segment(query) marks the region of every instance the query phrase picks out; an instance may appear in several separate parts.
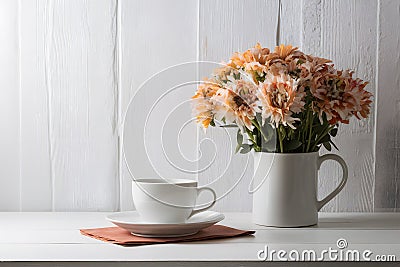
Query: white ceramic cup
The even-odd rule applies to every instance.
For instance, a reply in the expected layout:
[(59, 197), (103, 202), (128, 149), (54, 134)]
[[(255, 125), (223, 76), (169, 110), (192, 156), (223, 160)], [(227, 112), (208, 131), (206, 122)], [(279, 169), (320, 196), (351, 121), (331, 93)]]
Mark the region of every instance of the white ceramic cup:
[[(197, 181), (185, 179), (170, 179), (166, 180), (159, 178), (144, 178), (142, 179), (137, 179), (132, 182), (132, 193), (134, 204), (141, 217), (145, 222), (158, 223), (183, 223), (193, 215), (211, 208), (216, 203), (216, 194), (214, 190), (208, 187), (204, 187), (198, 188), (198, 184)], [(198, 196), (202, 191), (210, 191), (213, 196), (213, 200), (205, 207), (195, 209)]]

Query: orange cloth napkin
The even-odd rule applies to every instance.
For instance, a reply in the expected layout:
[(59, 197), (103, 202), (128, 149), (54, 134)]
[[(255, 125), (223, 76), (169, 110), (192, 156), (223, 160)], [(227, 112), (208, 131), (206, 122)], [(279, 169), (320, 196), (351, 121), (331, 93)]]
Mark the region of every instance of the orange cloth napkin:
[(151, 244), (168, 243), (196, 241), (213, 239), (233, 237), (248, 235), (251, 235), (255, 233), (255, 231), (248, 231), (231, 228), (226, 226), (218, 225), (214, 225), (200, 231), (196, 234), (188, 236), (181, 237), (159, 238), (154, 238), (134, 236), (128, 231), (122, 228), (118, 227), (97, 228), (93, 229), (80, 229), (81, 234), (100, 240), (107, 242), (125, 246), (131, 246)]

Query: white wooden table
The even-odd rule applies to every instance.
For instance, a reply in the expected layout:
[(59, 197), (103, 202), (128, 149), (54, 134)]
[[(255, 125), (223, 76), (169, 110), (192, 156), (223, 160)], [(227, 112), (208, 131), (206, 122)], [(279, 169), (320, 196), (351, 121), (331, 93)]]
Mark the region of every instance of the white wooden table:
[[(26, 265), (30, 262), (40, 262), (45, 266), (50, 266), (56, 262), (61, 262), (58, 266), (63, 266), (78, 261), (85, 261), (82, 266), (89, 266), (91, 261), (95, 266), (110, 266), (112, 261), (118, 266), (132, 265), (136, 262), (140, 266), (150, 266), (161, 264), (160, 266), (205, 266), (211, 262), (219, 262), (218, 266), (243, 266), (243, 262), (247, 262), (245, 266), (282, 266), (281, 263), (275, 263), (259, 260), (260, 252), (267, 246), (269, 251), (274, 250), (284, 250), (288, 253), (292, 250), (296, 250), (302, 253), (306, 250), (315, 250), (317, 257), (325, 249), (331, 248), (339, 251), (336, 241), (341, 238), (346, 240), (348, 245), (343, 251), (359, 249), (359, 251), (370, 250), (374, 253), (370, 257), (373, 261), (377, 255), (393, 256), (400, 261), (400, 214), (386, 213), (321, 213), (319, 226), (302, 228), (269, 228), (255, 225), (251, 223), (251, 213), (226, 213), (226, 218), (220, 224), (243, 229), (254, 229), (257, 233), (253, 236), (186, 243), (151, 245), (132, 247), (124, 247), (103, 242), (81, 235), (78, 229), (113, 226), (105, 220), (106, 213), (83, 212), (67, 213), (25, 213), (0, 212), (0, 261), (16, 266), (22, 262)], [(100, 264), (99, 261), (108, 261)], [(151, 262), (146, 264), (142, 262)]]

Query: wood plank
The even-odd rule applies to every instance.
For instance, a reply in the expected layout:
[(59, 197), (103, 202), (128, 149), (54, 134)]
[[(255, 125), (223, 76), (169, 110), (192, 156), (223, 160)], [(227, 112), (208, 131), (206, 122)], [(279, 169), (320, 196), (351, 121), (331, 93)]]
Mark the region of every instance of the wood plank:
[(375, 154), (375, 177), (374, 207), (376, 211), (400, 211), (400, 127), (399, 123), (400, 111), (400, 34), (398, 30), (400, 27), (400, 2), (394, 0), (390, 1), (379, 1), (379, 21), (378, 52), (376, 94), (376, 122), (375, 129), (376, 133)]
[[(366, 230), (356, 229), (351, 230), (337, 229), (332, 229), (314, 230), (313, 228), (305, 229), (272, 229), (264, 228), (266, 229), (257, 230), (254, 236), (247, 236), (217, 240), (206, 240), (197, 243), (206, 244), (214, 244), (217, 242), (221, 244), (230, 244), (235, 243), (239, 245), (246, 243), (252, 243), (265, 244), (267, 240), (271, 244), (302, 244), (306, 246), (317, 244), (334, 244), (333, 242), (341, 238), (343, 238), (354, 244), (368, 244), (372, 245), (381, 244), (399, 244), (400, 230), (383, 230), (375, 231), (370, 229)], [(79, 229), (67, 230), (19, 230), (13, 227), (7, 227), (6, 230), (0, 230), (1, 237), (0, 244), (98, 244), (103, 242), (80, 234)], [(14, 232), (18, 230), (19, 235), (17, 237)]]
[(105, 0), (84, 2), (78, 0), (40, 3), (45, 12), (45, 66), (41, 76), (45, 74), (49, 116), (49, 145), (53, 194), (53, 210), (59, 211), (74, 210), (115, 210), (118, 205), (118, 167), (117, 108), (116, 45), (116, 1)]
[(280, 16), (279, 37), (279, 43), (282, 44), (290, 45), (298, 47), (301, 47), (302, 35), (302, 19), (301, 12), (303, 4), (303, 1), (281, 0)]
[(259, 42), (265, 47), (274, 48), (276, 41), (276, 27), (278, 18), (277, 13), (279, 9), (278, 1), (274, 0), (262, 1), (258, 0), (249, 2), (220, 0), (216, 1), (212, 1), (200, 0), (200, 27), (199, 31), (200, 53), (200, 60), (209, 60), (217, 62), (228, 61), (231, 55), (237, 51), (244, 51)]
[(20, 128), (21, 126), (21, 185), (20, 189), (21, 199), (21, 210), (26, 211), (48, 211), (52, 209), (52, 181), (51, 160), (49, 138), (49, 107), (48, 82), (50, 78), (48, 75), (48, 57), (46, 57), (49, 47), (48, 33), (51, 26), (48, 21), (49, 18), (47, 12), (45, 2), (44, 1), (20, 1), (20, 31), (21, 45), (20, 49), (21, 61), (20, 73), (21, 89), (20, 101), (21, 105)]
[(302, 21), (301, 26), (302, 24), (301, 35), (301, 48), (303, 52), (308, 53), (314, 55), (318, 55), (321, 50), (321, 29), (322, 31), (321, 24), (321, 0), (308, 0), (306, 1), (302, 1)]
[[(377, 6), (376, 1), (335, 1), (328, 0), (307, 2), (303, 7), (303, 36), (302, 47), (305, 52), (332, 59), (337, 68), (348, 68), (356, 70), (355, 75), (370, 82), (367, 89), (375, 94), (376, 56), (376, 10)], [(347, 185), (339, 195), (324, 208), (325, 211), (373, 211), (373, 201), (374, 171), (372, 167), (374, 160), (374, 111), (372, 107), (370, 118), (361, 121), (351, 120), (350, 125), (341, 125), (338, 136), (334, 140), (341, 151), (333, 151), (344, 158), (349, 168), (349, 177)], [(330, 162), (323, 165), (320, 174), (319, 194), (321, 198), (332, 190), (337, 185), (341, 172), (340, 167)], [(321, 151), (323, 155), (327, 151)]]
[(72, 230), (74, 229), (104, 227), (112, 226), (114, 225), (106, 220), (106, 215), (111, 214), (106, 212), (2, 212), (0, 215), (0, 227), (10, 227), (11, 224), (13, 229), (21, 229), (37, 231), (55, 231)]
[(19, 9), (19, 5), (18, 1), (9, 0), (0, 2), (0, 74), (1, 72), (0, 84), (0, 145), (0, 211), (13, 211), (20, 209), (20, 99), (20, 81), (19, 70), (20, 66), (19, 47), (20, 43), (19, 36), (19, 23), (18, 19)]
[[(181, 68), (181, 73), (175, 68), (170, 71), (164, 72), (165, 76), (158, 76), (150, 81), (141, 91), (138, 87), (152, 75), (166, 68), (179, 63), (196, 60), (197, 20), (197, 1), (176, 0), (172, 1), (155, 0), (149, 1), (132, 1), (124, 0), (119, 2), (120, 8), (120, 84), (121, 102), (120, 109), (120, 118), (125, 115), (130, 98), (135, 97), (132, 107), (131, 119), (127, 119), (128, 123), (125, 129), (129, 138), (125, 138), (128, 162), (135, 176), (153, 176), (186, 177), (185, 173), (177, 171), (166, 159), (165, 154), (162, 148), (166, 145), (166, 151), (171, 153), (174, 159), (181, 157), (180, 153), (176, 151), (177, 133), (186, 117), (190, 118), (191, 113), (186, 104), (182, 110), (176, 108), (189, 99), (194, 89), (178, 90), (179, 94), (172, 92), (158, 102), (153, 113), (149, 113), (150, 108), (164, 92), (183, 81), (192, 81), (196, 78), (191, 77), (190, 69)], [(133, 209), (131, 190), (131, 178), (122, 159), (121, 164), (120, 210), (127, 210)], [(188, 133), (181, 135), (189, 139), (182, 141), (181, 146), (185, 151), (192, 150), (195, 144), (195, 127), (191, 126)], [(170, 125), (162, 126), (164, 122), (173, 123)], [(146, 135), (142, 132), (147, 128)], [(161, 141), (161, 136), (167, 138)], [(177, 110), (182, 111), (177, 114)], [(150, 114), (149, 119), (145, 119)]]
[[(20, 229), (38, 231), (57, 231), (74, 230), (84, 228), (92, 228), (114, 226), (104, 218), (111, 213), (97, 212), (21, 212), (4, 212), (0, 214), (0, 229), (10, 228), (11, 229)], [(375, 212), (373, 213), (319, 213), (319, 225), (314, 227), (308, 227), (303, 229), (313, 231), (338, 230), (385, 230), (400, 230), (400, 226), (398, 222), (400, 218), (400, 213), (385, 213)], [(221, 224), (242, 229), (265, 230), (286, 230), (282, 228), (266, 227), (251, 223), (251, 213), (234, 213), (228, 212), (224, 214), (226, 218), (221, 223)], [(294, 228), (296, 232), (302, 229)], [(288, 231), (293, 229), (286, 228)], [(29, 220), (29, 224), (25, 223)]]

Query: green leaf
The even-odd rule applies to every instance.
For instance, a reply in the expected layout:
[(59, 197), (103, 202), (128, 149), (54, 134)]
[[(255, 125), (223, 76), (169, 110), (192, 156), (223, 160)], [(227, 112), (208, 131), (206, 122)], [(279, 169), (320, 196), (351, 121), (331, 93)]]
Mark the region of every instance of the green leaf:
[(277, 143), (276, 140), (273, 139), (268, 142), (262, 144), (262, 151), (271, 152), (275, 152)]
[(272, 138), (275, 132), (274, 128), (268, 123), (265, 123), (262, 127), (263, 132), (269, 141)]
[(331, 151), (332, 147), (331, 149), (331, 145), (330, 142), (324, 142), (323, 145), (328, 151)]
[(247, 144), (243, 144), (242, 146), (242, 150), (240, 152), (241, 154), (245, 154), (251, 151), (252, 147), (252, 146)]
[(292, 138), (294, 134), (294, 130), (292, 128), (288, 128), (287, 133), (287, 135), (288, 139), (292, 139)]
[(330, 141), (330, 142), (335, 148), (335, 149), (339, 151), (338, 147), (337, 147), (333, 141)]
[(338, 128), (335, 128), (330, 131), (330, 135), (334, 137), (336, 136), (338, 132)]
[(240, 130), (240, 128), (237, 132), (237, 143), (241, 145), (242, 145), (243, 141), (243, 136)]
[(241, 144), (237, 144), (236, 148), (235, 149), (235, 153), (236, 155), (239, 151), (241, 147)]
[(218, 127), (225, 128), (235, 128), (239, 127), (235, 124), (229, 124), (227, 125), (221, 125)]
[(331, 141), (331, 138), (329, 134), (325, 135), (318, 143), (319, 144)]
[(302, 145), (302, 144), (303, 143), (298, 140), (294, 139), (295, 140), (291, 140), (284, 145), (286, 149), (286, 150), (291, 151), (289, 150), (294, 150), (298, 148)]
[(325, 130), (326, 126), (327, 125), (321, 124), (318, 122), (319, 123), (315, 126), (313, 126), (313, 131), (319, 135), (319, 134), (323, 134), (321, 133)]
[(262, 121), (262, 117), (261, 113), (256, 113), (256, 118), (257, 122), (261, 125)]
[(210, 123), (211, 126), (215, 127), (215, 123), (214, 120), (211, 120)]
[(240, 128), (237, 132), (237, 145), (235, 150), (235, 154), (236, 152), (237, 154), (240, 149), (242, 145), (243, 141), (243, 135), (241, 133)]

